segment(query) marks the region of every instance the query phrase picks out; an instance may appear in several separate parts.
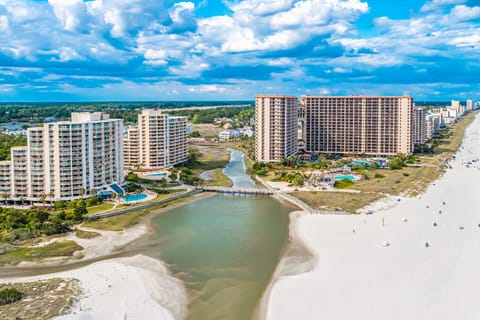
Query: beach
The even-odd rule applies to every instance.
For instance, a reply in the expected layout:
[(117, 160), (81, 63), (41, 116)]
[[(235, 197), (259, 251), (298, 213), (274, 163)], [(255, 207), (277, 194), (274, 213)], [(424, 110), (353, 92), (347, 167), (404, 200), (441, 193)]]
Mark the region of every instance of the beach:
[[(456, 319), (479, 319), (480, 309), (476, 295), (480, 286), (480, 257), (478, 253), (480, 246), (480, 197), (477, 193), (480, 176), (480, 165), (475, 160), (480, 158), (480, 119), (478, 115), (466, 131), (462, 146), (441, 178), (432, 184), (425, 193), (416, 198), (393, 197), (374, 203), (357, 215), (301, 215), (295, 222), (296, 238), (292, 240), (304, 245), (313, 253), (316, 263), (313, 270), (305, 273), (299, 268), (298, 274), (281, 276), (272, 286), (266, 306), (266, 320), (297, 319)], [(290, 265), (288, 270), (295, 270), (295, 265)]]
[(187, 295), (182, 283), (177, 279), (170, 275), (166, 267), (160, 261), (141, 255), (137, 255), (132, 257), (103, 260), (80, 268), (62, 272), (39, 276), (16, 278), (2, 278), (1, 282), (28, 282), (53, 278), (77, 279), (82, 293), (67, 314), (56, 317), (55, 319), (150, 319), (153, 314), (156, 319), (162, 320), (185, 319), (187, 312)]

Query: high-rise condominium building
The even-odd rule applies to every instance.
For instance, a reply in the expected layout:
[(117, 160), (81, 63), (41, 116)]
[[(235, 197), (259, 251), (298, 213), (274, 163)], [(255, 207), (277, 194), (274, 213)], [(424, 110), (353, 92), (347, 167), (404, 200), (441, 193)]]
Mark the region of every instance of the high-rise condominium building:
[(136, 127), (130, 127), (127, 132), (127, 136), (125, 140), (125, 153), (126, 165), (133, 169), (144, 169), (148, 170), (153, 169), (167, 168), (186, 161), (187, 157), (187, 144), (186, 140), (187, 136), (187, 124), (186, 117), (174, 117), (164, 113), (160, 110), (155, 110), (145, 109), (138, 116), (138, 123)]
[(107, 190), (109, 185), (123, 182), (124, 178), (123, 149), (123, 119), (109, 119), (108, 114), (100, 113), (72, 113), (72, 120), (52, 123), (45, 123), (43, 127), (29, 128), (27, 132), (27, 146), (11, 148), (11, 161), (0, 161), (0, 191), (4, 197), (17, 201), (39, 201), (43, 196), (50, 200), (69, 200), (90, 194), (93, 189), (100, 190)]
[(473, 101), (474, 100), (468, 99), (466, 101), (466, 111), (470, 111), (473, 110), (474, 106)]
[(301, 96), (301, 108), (304, 108), (305, 120), (305, 148), (308, 153), (346, 153), (365, 154), (377, 156), (390, 156), (399, 153), (411, 154), (413, 148), (412, 143), (412, 123), (413, 99), (409, 96)]
[(297, 153), (298, 106), (298, 98), (295, 96), (271, 95), (256, 95), (255, 119), (256, 123), (255, 150), (255, 157), (257, 161), (270, 162), (274, 162), (279, 161), (284, 158), (287, 158)]
[(140, 164), (140, 159), (139, 136), (139, 131), (137, 126), (131, 126), (127, 128), (126, 134), (124, 138), (124, 161), (125, 167), (134, 168)]
[(413, 112), (412, 136), (412, 143), (415, 145), (422, 144), (427, 141), (427, 113), (426, 108), (420, 107), (414, 107)]

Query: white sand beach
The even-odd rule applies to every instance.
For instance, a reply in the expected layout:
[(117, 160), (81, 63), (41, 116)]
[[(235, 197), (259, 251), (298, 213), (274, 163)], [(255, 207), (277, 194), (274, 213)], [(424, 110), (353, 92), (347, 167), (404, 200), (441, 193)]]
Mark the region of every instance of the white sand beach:
[(294, 275), (281, 277), (272, 287), (267, 305), (267, 320), (348, 319), (463, 319), (480, 319), (480, 307), (477, 296), (480, 289), (480, 196), (478, 192), (480, 181), (480, 164), (469, 162), (480, 157), (480, 119), (478, 115), (466, 132), (463, 144), (451, 166), (441, 178), (430, 186), (426, 193), (417, 198), (397, 198), (373, 204), (374, 214), (344, 215), (302, 215), (295, 226), (298, 239), (311, 249), (316, 261), (313, 271)]
[(186, 290), (181, 281), (168, 274), (167, 268), (158, 260), (141, 255), (137, 255), (132, 257), (111, 259), (98, 262), (73, 270), (40, 276), (4, 279), (0, 282), (26, 282), (57, 277), (78, 279), (82, 294), (69, 313), (58, 317), (56, 319), (140, 319), (177, 320), (185, 319), (187, 314), (187, 297)]

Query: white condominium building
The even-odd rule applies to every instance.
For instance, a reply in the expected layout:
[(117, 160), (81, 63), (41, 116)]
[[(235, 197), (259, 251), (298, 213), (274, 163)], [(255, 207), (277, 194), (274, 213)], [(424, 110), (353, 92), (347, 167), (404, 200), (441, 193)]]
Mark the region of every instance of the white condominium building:
[(413, 150), (412, 141), (412, 123), (413, 99), (409, 96), (301, 96), (301, 105), (303, 109), (305, 127), (305, 151), (312, 153), (344, 153), (365, 154), (379, 156), (390, 156), (400, 153), (410, 154)]
[(108, 114), (99, 113), (72, 113), (72, 120), (52, 123), (45, 123), (43, 127), (29, 128), (27, 132), (27, 146), (11, 148), (11, 161), (0, 161), (0, 191), (3, 196), (15, 201), (39, 201), (42, 196), (46, 196), (48, 200), (69, 200), (90, 194), (93, 189), (100, 190), (107, 190), (111, 184), (123, 183), (124, 177), (123, 150), (123, 119), (109, 119)]
[(297, 138), (298, 116), (298, 98), (295, 96), (271, 95), (256, 95), (255, 110), (256, 133), (255, 140), (255, 155), (256, 161), (269, 162), (276, 162), (296, 154), (298, 150)]
[(414, 145), (422, 144), (426, 142), (429, 138), (427, 132), (427, 112), (426, 108), (420, 107), (414, 107), (413, 112), (412, 136), (412, 141)]
[[(127, 132), (127, 139), (125, 139), (125, 155), (127, 166), (133, 169), (138, 169), (151, 170), (171, 167), (187, 160), (187, 122), (186, 117), (174, 117), (164, 113), (160, 110), (145, 109), (138, 116), (138, 123), (136, 127), (129, 128)], [(138, 157), (133, 154), (137, 153)]]

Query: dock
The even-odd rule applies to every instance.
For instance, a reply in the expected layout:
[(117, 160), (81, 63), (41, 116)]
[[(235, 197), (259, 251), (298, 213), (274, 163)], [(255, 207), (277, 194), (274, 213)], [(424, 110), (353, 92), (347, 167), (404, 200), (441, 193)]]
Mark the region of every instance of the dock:
[(208, 192), (212, 192), (224, 194), (241, 195), (273, 195), (276, 193), (272, 190), (267, 189), (247, 188), (229, 188), (221, 187), (209, 186), (205, 186), (201, 188), (204, 190), (202, 191)]

